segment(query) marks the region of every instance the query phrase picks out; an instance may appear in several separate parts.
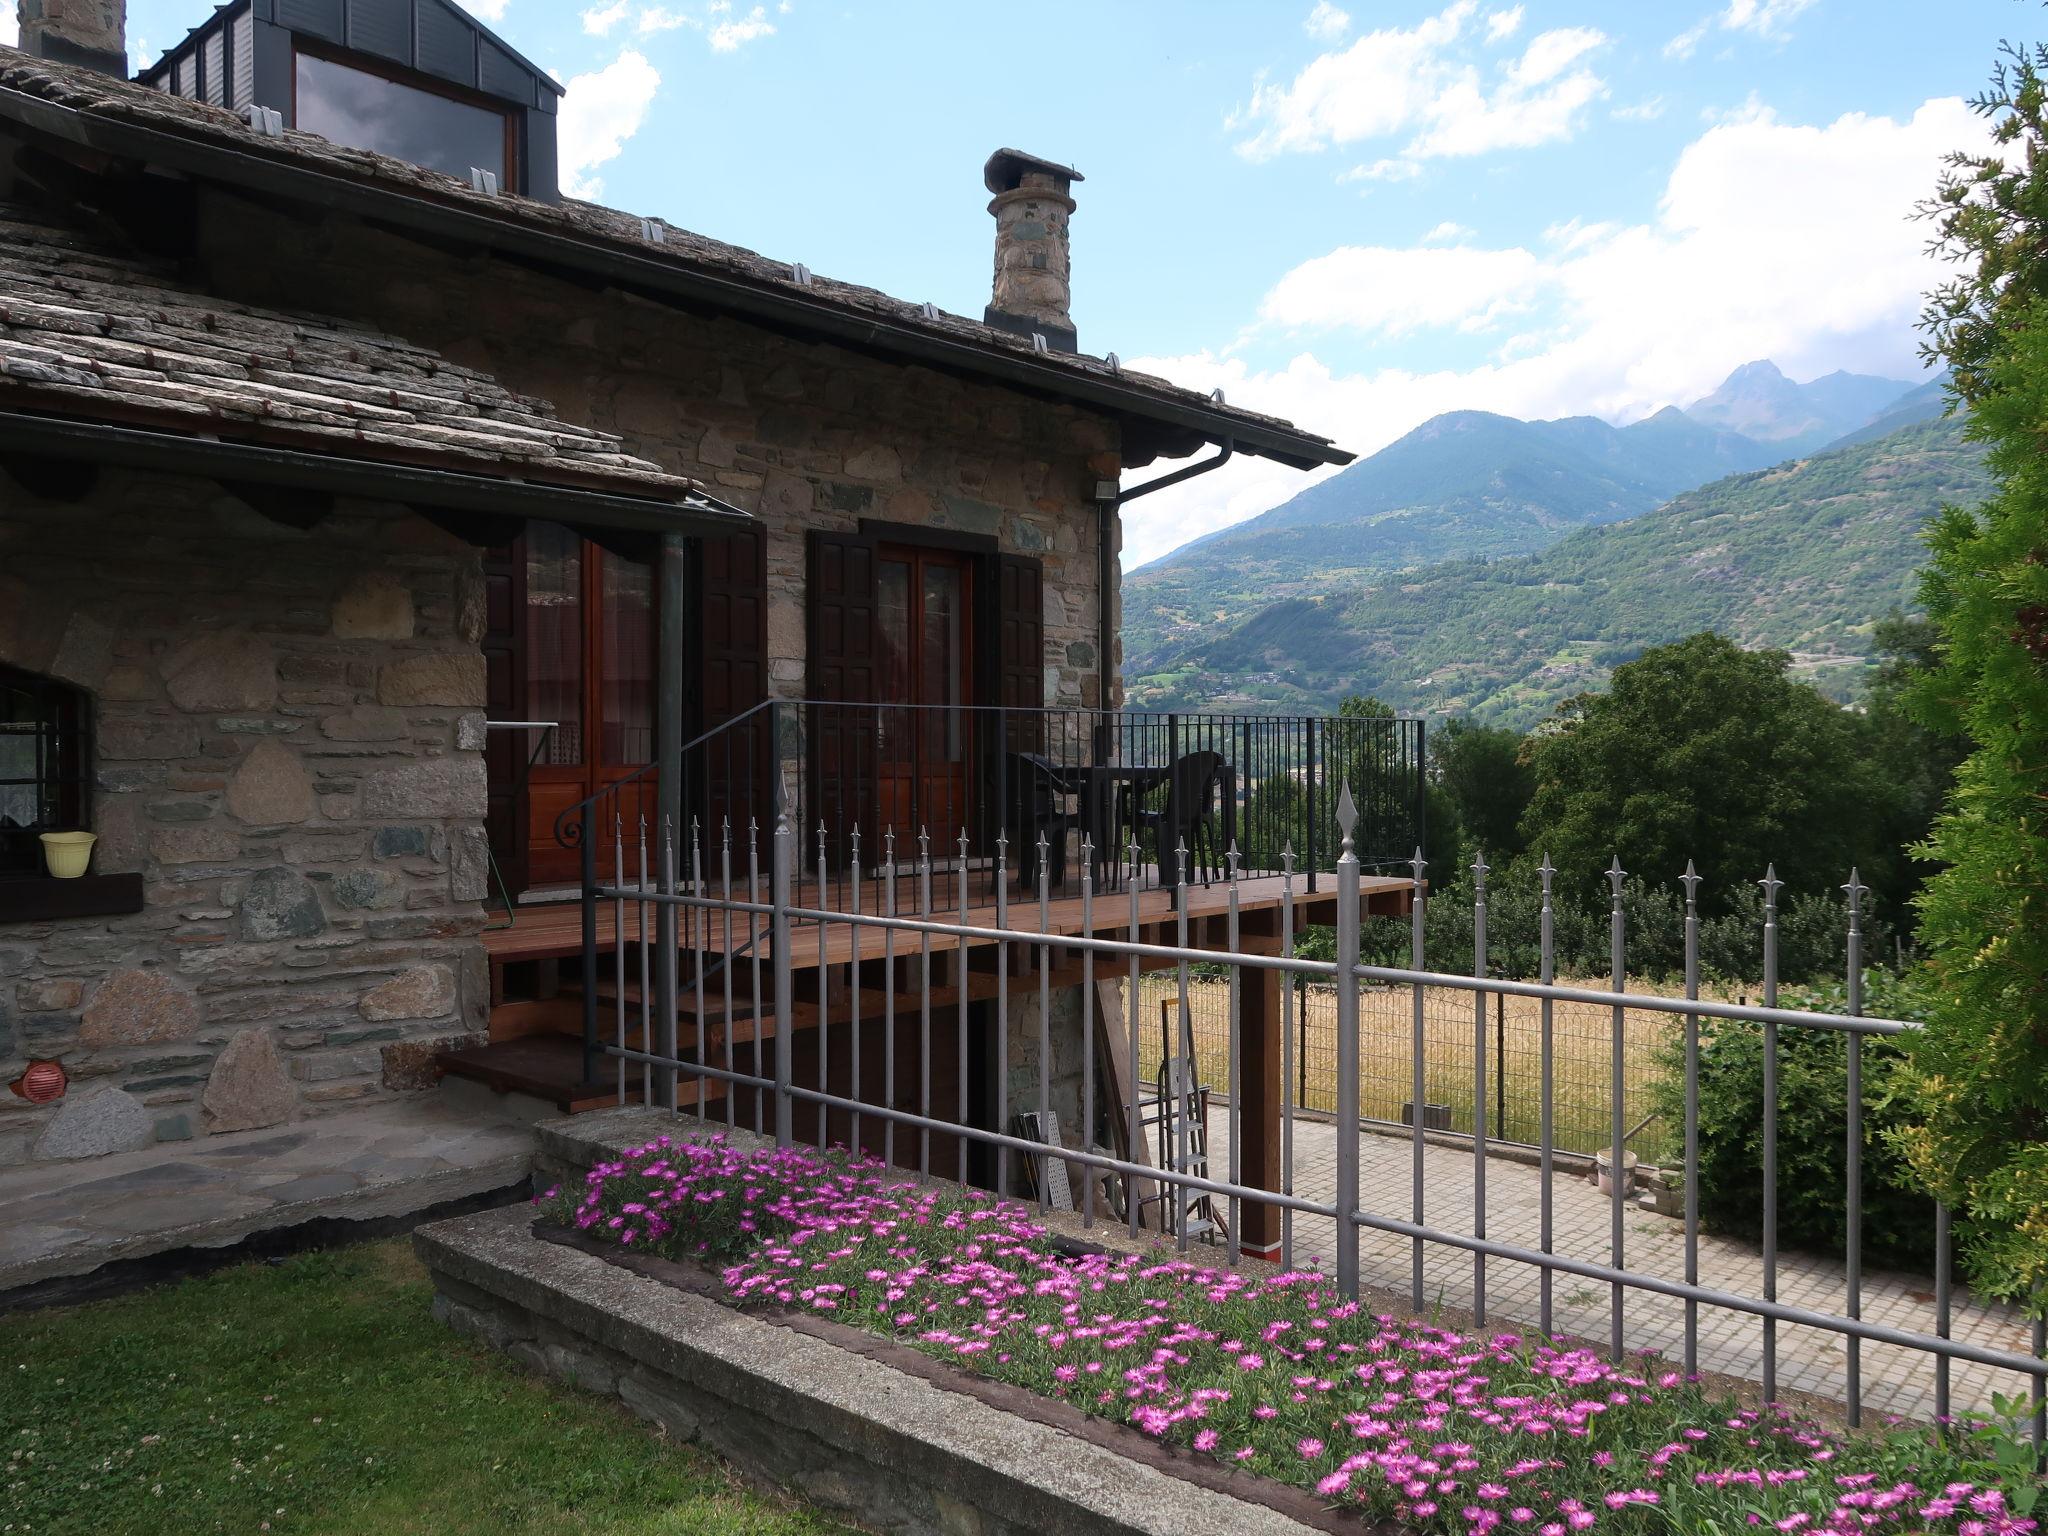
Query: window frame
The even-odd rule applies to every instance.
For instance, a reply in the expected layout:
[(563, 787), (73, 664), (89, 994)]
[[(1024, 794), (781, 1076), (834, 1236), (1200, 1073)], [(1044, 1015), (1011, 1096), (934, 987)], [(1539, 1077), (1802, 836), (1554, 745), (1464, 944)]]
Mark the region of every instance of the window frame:
[[(38, 738), (36, 777), (4, 780), (10, 788), (26, 784), (37, 793), (39, 819), (25, 828), (0, 828), (0, 881), (47, 878), (39, 836), (44, 831), (87, 830), (91, 827), (94, 723), (92, 697), (83, 690), (44, 675), (0, 663), (0, 689), (23, 689), (42, 702), (35, 734)], [(56, 736), (55, 766), (45, 771), (43, 742)]]
[[(396, 63), (357, 51), (319, 44), (293, 33), (291, 51), (291, 122), (299, 128), (299, 59), (302, 55), (500, 116), (504, 126), (503, 173), (499, 182), (502, 190), (524, 194), (523, 165), (520, 153), (523, 113), (518, 104)], [(367, 150), (368, 146), (352, 145), (347, 147)]]

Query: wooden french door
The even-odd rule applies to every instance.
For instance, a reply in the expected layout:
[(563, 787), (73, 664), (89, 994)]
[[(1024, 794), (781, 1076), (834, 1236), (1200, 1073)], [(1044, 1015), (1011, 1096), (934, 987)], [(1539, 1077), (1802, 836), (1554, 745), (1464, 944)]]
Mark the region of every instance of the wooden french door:
[(973, 768), (973, 590), (974, 560), (956, 551), (881, 544), (875, 555), (876, 658), (879, 704), (907, 706), (882, 710), (877, 755), (877, 787), (881, 824), (895, 831), (899, 850), (913, 849), (920, 830), (930, 833), (934, 850), (947, 850), (968, 825)]
[[(557, 722), (530, 774), (526, 806), (527, 882), (533, 888), (575, 883), (579, 874), (577, 851), (561, 847), (553, 833), (557, 814), (605, 786), (645, 766), (653, 757), (655, 729), (656, 609), (652, 567), (620, 556), (559, 526), (534, 522), (515, 548), (518, 611), (513, 615), (521, 653), (519, 718)], [(520, 750), (530, 753), (536, 739), (529, 735)], [(630, 820), (638, 802), (621, 807)]]

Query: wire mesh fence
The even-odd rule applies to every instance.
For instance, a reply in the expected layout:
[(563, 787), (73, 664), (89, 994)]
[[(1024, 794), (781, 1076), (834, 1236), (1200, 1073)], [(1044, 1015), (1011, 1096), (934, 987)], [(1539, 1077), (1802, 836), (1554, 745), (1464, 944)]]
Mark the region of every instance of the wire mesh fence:
[[(1552, 1003), (1552, 1101), (1555, 1150), (1590, 1156), (1610, 1145), (1612, 1010), (1601, 1005)], [(1487, 1134), (1493, 1141), (1529, 1147), (1539, 1145), (1542, 1107), (1542, 1004), (1535, 999), (1497, 995), (1485, 1000), (1488, 1060)], [(1424, 1128), (1469, 1136), (1474, 1128), (1475, 1007), (1472, 993), (1438, 988), (1423, 988)], [(1399, 1128), (1412, 1124), (1413, 990), (1367, 986), (1360, 995), (1360, 1117)], [(1295, 1081), (1289, 1085), (1297, 1108), (1329, 1114), (1336, 1109), (1337, 989), (1294, 977)], [(1681, 1027), (1672, 1015), (1627, 1009), (1624, 1016), (1624, 1116), (1632, 1144), (1659, 1139), (1652, 1085), (1666, 1070), (1659, 1052), (1680, 1037)], [(1187, 1024), (1200, 1081), (1218, 1095), (1229, 1095), (1229, 983), (1223, 976), (1194, 975), (1189, 979)], [(1175, 975), (1155, 974), (1143, 978), (1135, 1016), (1142, 1030), (1141, 1067), (1146, 1082), (1154, 1081), (1174, 1039), (1179, 989)], [(1632, 992), (1657, 991), (1646, 983), (1631, 982)]]

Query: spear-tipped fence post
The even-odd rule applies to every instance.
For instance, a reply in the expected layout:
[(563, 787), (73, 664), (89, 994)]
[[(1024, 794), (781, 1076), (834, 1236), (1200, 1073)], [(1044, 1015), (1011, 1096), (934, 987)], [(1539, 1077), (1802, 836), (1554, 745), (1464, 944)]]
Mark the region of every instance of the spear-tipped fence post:
[[(1623, 1268), (1625, 1253), (1625, 1204), (1627, 1191), (1626, 1142), (1626, 1009), (1618, 1004), (1612, 1008), (1610, 1040), (1610, 1142), (1609, 1154), (1610, 1210), (1610, 1263), (1616, 1271)], [(1610, 941), (1611, 986), (1617, 994), (1626, 992), (1626, 922), (1624, 904), (1625, 873), (1616, 854), (1607, 873), (1611, 888)], [(1610, 1288), (1610, 1348), (1615, 1360), (1623, 1359), (1625, 1287), (1617, 1280)]]
[[(1007, 940), (998, 940), (996, 947), (996, 1010), (997, 1020), (995, 1062), (996, 1096), (996, 1125), (1001, 1134), (1010, 1135), (1009, 1093), (1009, 987), (1010, 953)], [(1009, 925), (1007, 853), (1008, 845), (1007, 828), (1003, 827), (997, 836), (994, 878), (997, 930), (1006, 931)], [(998, 1142), (996, 1149), (996, 1195), (1006, 1198), (1009, 1193), (1009, 1148)]]
[(1344, 786), (1336, 811), (1341, 840), (1336, 872), (1337, 898), (1336, 970), (1337, 1012), (1336, 1155), (1336, 1279), (1340, 1295), (1355, 1300), (1359, 1291), (1360, 1237), (1358, 1224), (1360, 1171), (1360, 1002), (1358, 968), (1360, 957), (1360, 869), (1353, 838), (1357, 812), (1348, 783)]
[[(1411, 1219), (1419, 1228), (1425, 1221), (1426, 1144), (1424, 1104), (1427, 1092), (1427, 1031), (1425, 990), (1419, 981), (1411, 986)], [(1412, 877), (1410, 951), (1411, 970), (1425, 970), (1426, 936), (1427, 862), (1420, 844), (1410, 861)], [(1411, 1243), (1411, 1303), (1419, 1314), (1426, 1306), (1424, 1268), (1426, 1241), (1418, 1235)]]
[[(1539, 1146), (1540, 1172), (1539, 1247), (1545, 1255), (1554, 1252), (1554, 1203), (1553, 1190), (1555, 1135), (1554, 1110), (1554, 1001), (1546, 995), (1540, 1003), (1540, 1111)], [(1545, 987), (1555, 982), (1554, 884), (1555, 870), (1546, 850), (1539, 868), (1541, 899), (1539, 926), (1539, 980)], [(1553, 1332), (1554, 1272), (1545, 1266), (1539, 1274), (1539, 1324), (1545, 1336)]]
[[(1080, 1134), (1084, 1151), (1092, 1156), (1098, 1151), (1095, 1139), (1095, 1064), (1096, 1038), (1095, 949), (1086, 947), (1082, 952), (1082, 1101)], [(1093, 916), (1093, 874), (1094, 846), (1091, 834), (1084, 830), (1080, 848), (1082, 935), (1096, 937)], [(1092, 1165), (1083, 1167), (1082, 1222), (1085, 1229), (1094, 1226), (1095, 1194), (1100, 1172)]]
[[(1292, 974), (1282, 976), (1282, 1149), (1281, 1163), (1282, 1193), (1291, 1198), (1294, 1193), (1294, 1118), (1299, 1092), (1297, 1084), (1297, 1043), (1295, 1035), (1296, 978)], [(1282, 854), (1281, 957), (1293, 958), (1295, 925), (1294, 849), (1291, 839), (1284, 846)], [(1284, 1270), (1293, 1269), (1293, 1210), (1283, 1205), (1281, 1214), (1282, 1242), (1281, 1264)]]
[[(1056, 1150), (1052, 1134), (1050, 1074), (1051, 1042), (1051, 953), (1049, 945), (1036, 945), (1034, 957), (1039, 977), (1039, 1010), (1037, 1044), (1038, 1068), (1037, 1131), (1046, 1148), (1040, 1155), (1036, 1182), (1041, 1212), (1049, 1211), (1052, 1162)], [(1037, 916), (1041, 935), (1049, 931), (1050, 842), (1042, 827), (1036, 845)]]
[[(851, 1031), (850, 1036), (850, 1098), (859, 1105), (863, 1080), (862, 1063), (862, 1004), (860, 982), (862, 955), (863, 925), (855, 923), (849, 926), (850, 955), (849, 966)], [(851, 913), (858, 918), (863, 910), (862, 832), (857, 821), (850, 834), (849, 884)], [(858, 1107), (851, 1111), (850, 1148), (857, 1156), (863, 1149), (863, 1119)], [(894, 1027), (885, 1001), (884, 1020)]]
[[(1133, 948), (1128, 960), (1126, 1023), (1127, 1077), (1130, 1100), (1127, 1106), (1127, 1159), (1135, 1165), (1143, 1162), (1144, 1149), (1140, 1096), (1139, 1012), (1141, 1004), (1141, 969), (1139, 956)], [(1134, 828), (1127, 847), (1131, 873), (1126, 885), (1128, 908), (1127, 941), (1134, 946), (1142, 940), (1139, 881), (1136, 866), (1142, 848)], [(1136, 1238), (1140, 1229), (1140, 1186), (1127, 1177), (1125, 1183), (1129, 1237)], [(1166, 1154), (1162, 1141), (1161, 1162)], [(1166, 1194), (1165, 1185), (1160, 1186), (1160, 1194)]]
[(792, 873), (796, 858), (796, 832), (786, 804), (781, 810), (774, 833), (771, 858), (771, 945), (774, 970), (775, 1044), (775, 1136), (779, 1148), (788, 1149), (793, 1141), (791, 1083), (792, 995), (793, 965), (790, 911)]
[[(921, 989), (919, 1019), (920, 1043), (919, 1072), (919, 1171), (922, 1178), (930, 1176), (932, 1089), (931, 1081), (932, 977), (932, 934), (927, 930), (920, 934), (920, 981)], [(931, 839), (927, 829), (921, 826), (919, 834), (918, 887), (918, 914), (921, 921), (931, 922), (935, 915), (933, 909), (932, 865), (930, 854)], [(856, 1031), (860, 1023), (856, 1015)]]
[[(1174, 856), (1174, 907), (1177, 922), (1176, 945), (1182, 953), (1177, 965), (1177, 1012), (1174, 1051), (1182, 1065), (1182, 1078), (1170, 1083), (1175, 1140), (1173, 1162), (1176, 1173), (1186, 1174), (1192, 1161), (1191, 1112), (1198, 1101), (1199, 1085), (1191, 1018), (1190, 967), (1185, 955), (1189, 945), (1189, 915), (1187, 901), (1188, 851), (1184, 837), (1176, 841)], [(1180, 1253), (1187, 1253), (1190, 1238), (1188, 1216), (1194, 1198), (1184, 1184), (1172, 1185), (1177, 1246)]]
[[(1231, 1086), (1229, 1104), (1230, 1149), (1228, 1175), (1232, 1187), (1242, 1185), (1242, 1107), (1244, 1092), (1241, 1034), (1242, 1004), (1242, 968), (1232, 963), (1228, 979), (1227, 1048), (1227, 1073)], [(1227, 915), (1226, 950), (1235, 957), (1241, 950), (1240, 854), (1234, 838), (1226, 856), (1227, 880)], [(1234, 1267), (1242, 1257), (1240, 1228), (1245, 1208), (1241, 1197), (1234, 1193), (1228, 1199), (1228, 1259)]]
[[(1763, 1216), (1762, 1236), (1763, 1300), (1777, 1300), (1778, 1198), (1777, 1182), (1779, 1097), (1778, 1024), (1768, 1018), (1763, 1024), (1762, 1148)], [(1779, 958), (1778, 893), (1782, 886), (1771, 863), (1761, 884), (1764, 895), (1763, 960), (1763, 1006), (1769, 1010), (1777, 1007)], [(1766, 1315), (1762, 1320), (1763, 1351), (1761, 1385), (1765, 1402), (1776, 1401), (1777, 1349), (1777, 1319)]]
[[(1847, 1202), (1845, 1235), (1846, 1311), (1851, 1320), (1862, 1318), (1862, 1036), (1852, 1031), (1847, 1038), (1845, 1177)], [(1863, 1015), (1862, 956), (1862, 899), (1867, 891), (1854, 867), (1844, 888), (1847, 899), (1846, 971), (1847, 1014), (1855, 1019)], [(1851, 1428), (1861, 1427), (1861, 1338), (1846, 1336), (1845, 1391), (1848, 1422)]]
[[(886, 926), (883, 931), (884, 1022), (883, 1043), (883, 1104), (893, 1107), (895, 1099), (896, 1062), (895, 1057), (897, 1026), (895, 995), (895, 928)], [(898, 874), (895, 831), (893, 825), (884, 827), (884, 861), (881, 872), (881, 895), (882, 915), (892, 919), (897, 916)], [(896, 1121), (885, 1116), (882, 1122), (883, 1160), (893, 1168)], [(855, 1033), (860, 1031), (856, 1016)]]
[[(954, 983), (957, 994), (956, 1039), (957, 1055), (956, 1112), (962, 1125), (966, 1122), (969, 1099), (969, 959), (967, 939), (964, 933), (958, 938), (954, 964)], [(958, 862), (954, 883), (958, 926), (964, 930), (968, 925), (968, 874), (971, 845), (969, 834), (963, 825), (958, 837)], [(956, 1139), (956, 1180), (965, 1188), (969, 1173), (969, 1138), (963, 1135)]]
[[(830, 1036), (829, 1007), (830, 993), (828, 959), (830, 923), (821, 918), (817, 922), (817, 1018), (818, 1060), (817, 1145), (822, 1153), (830, 1143), (830, 1110), (822, 1096), (829, 1091)], [(817, 823), (815, 878), (816, 911), (827, 912), (828, 843), (825, 825), (822, 819)]]
[[(1699, 1107), (1700, 1033), (1699, 1014), (1689, 1013), (1685, 1018), (1684, 1199), (1685, 1282), (1690, 1286), (1699, 1284)], [(1699, 923), (1696, 892), (1701, 880), (1689, 859), (1682, 881), (1685, 888), (1685, 983), (1687, 1000), (1697, 1001), (1700, 989)], [(1698, 1299), (1689, 1296), (1685, 1302), (1685, 1369), (1689, 1375), (1698, 1371)]]
[[(1474, 1237), (1484, 1240), (1487, 1235), (1487, 1031), (1488, 995), (1483, 989), (1474, 988), (1473, 1163)], [(1482, 981), (1488, 974), (1487, 890), (1486, 879), (1489, 872), (1482, 850), (1475, 856), (1473, 976)], [(1475, 1249), (1473, 1256), (1473, 1309), (1475, 1326), (1485, 1326), (1487, 1306), (1487, 1264), (1485, 1251)]]

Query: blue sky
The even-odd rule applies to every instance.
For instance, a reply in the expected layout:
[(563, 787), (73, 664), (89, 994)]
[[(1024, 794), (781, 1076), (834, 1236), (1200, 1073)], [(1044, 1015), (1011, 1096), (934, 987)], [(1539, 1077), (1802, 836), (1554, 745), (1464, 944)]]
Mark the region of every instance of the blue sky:
[[(1936, 273), (1907, 214), (1933, 183), (1939, 154), (1981, 132), (1960, 101), (1982, 85), (2000, 37), (2048, 34), (2048, 13), (2018, 0), (1297, 0), (1263, 3), (844, 4), (803, 0), (472, 0), (470, 9), (570, 85), (563, 148), (586, 195), (956, 312), (978, 314), (987, 297), (991, 236), (979, 166), (998, 144), (1072, 162), (1085, 174), (1074, 219), (1075, 316), (1083, 346), (1293, 419), (1368, 453), (1439, 410), (1472, 406), (1532, 417), (1589, 412), (1621, 422), (1704, 393), (1739, 362), (1770, 355), (1799, 379), (1840, 367), (1911, 377), (1917, 295)], [(1127, 533), (1132, 562), (1283, 500), (1307, 482), (1292, 472), (1254, 464), (1145, 502)], [(203, 0), (130, 0), (130, 41), (150, 58), (210, 10)]]

